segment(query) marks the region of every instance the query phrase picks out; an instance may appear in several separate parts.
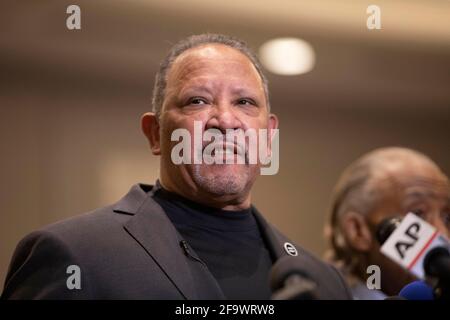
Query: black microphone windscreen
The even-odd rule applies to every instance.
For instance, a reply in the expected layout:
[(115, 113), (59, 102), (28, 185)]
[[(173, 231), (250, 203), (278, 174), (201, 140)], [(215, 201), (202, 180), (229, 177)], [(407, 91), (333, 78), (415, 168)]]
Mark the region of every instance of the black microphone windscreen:
[(286, 280), (292, 275), (298, 275), (308, 279), (311, 277), (305, 270), (306, 264), (306, 260), (303, 264), (303, 259), (299, 256), (294, 257), (292, 256), (284, 256), (277, 261), (272, 268), (270, 274), (270, 284), (272, 291), (276, 291), (284, 286)]
[(395, 216), (397, 217), (391, 217), (384, 220), (379, 224), (377, 229), (376, 232), (376, 237), (379, 243), (382, 245), (389, 237), (398, 226), (401, 222), (401, 217)]

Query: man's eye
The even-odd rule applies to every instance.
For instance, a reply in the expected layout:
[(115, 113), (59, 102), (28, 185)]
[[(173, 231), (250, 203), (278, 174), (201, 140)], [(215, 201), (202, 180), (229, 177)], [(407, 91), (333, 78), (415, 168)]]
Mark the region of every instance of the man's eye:
[(248, 99), (244, 98), (246, 99), (240, 99), (236, 102), (240, 105), (255, 105), (255, 102), (252, 100)]
[(205, 99), (201, 98), (193, 98), (191, 99), (190, 99), (188, 104), (193, 105), (200, 105), (207, 104), (207, 101)]
[(424, 210), (422, 209), (414, 209), (409, 211), (420, 217), (424, 219), (426, 218), (426, 216), (425, 218), (426, 214)]
[(446, 212), (445, 211), (442, 215), (442, 218), (443, 222), (447, 228), (448, 229), (450, 230), (450, 211)]

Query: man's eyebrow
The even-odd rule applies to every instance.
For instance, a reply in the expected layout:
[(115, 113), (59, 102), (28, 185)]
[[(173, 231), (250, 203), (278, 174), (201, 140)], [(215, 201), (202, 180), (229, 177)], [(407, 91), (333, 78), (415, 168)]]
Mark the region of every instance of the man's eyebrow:
[(183, 94), (194, 92), (204, 92), (210, 94), (211, 94), (212, 90), (213, 89), (208, 86), (202, 85), (190, 85), (186, 86), (180, 90), (180, 93)]
[(414, 198), (418, 199), (429, 198), (438, 198), (438, 196), (435, 192), (427, 190), (423, 190), (417, 191), (419, 190), (416, 190), (408, 192), (405, 194), (405, 198)]
[(231, 93), (234, 95), (245, 96), (255, 96), (256, 98), (256, 93), (257, 93), (255, 89), (253, 88), (242, 87), (239, 87), (231, 89)]

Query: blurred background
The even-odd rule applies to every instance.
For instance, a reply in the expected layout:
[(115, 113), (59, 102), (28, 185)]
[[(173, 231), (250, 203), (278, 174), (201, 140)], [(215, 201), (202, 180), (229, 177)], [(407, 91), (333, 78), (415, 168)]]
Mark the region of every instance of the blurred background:
[[(136, 182), (153, 183), (158, 175), (157, 159), (151, 155), (146, 140), (140, 131), (140, 115), (151, 109), (151, 98), (154, 76), (160, 61), (173, 43), (188, 35), (207, 32), (224, 33), (242, 38), (256, 51), (267, 41), (281, 37), (295, 37), (307, 41), (314, 50), (315, 64), (310, 72), (290, 76), (268, 73), (272, 109), (280, 117), (280, 171), (276, 176), (261, 176), (254, 189), (253, 201), (269, 220), (294, 240), (317, 255), (322, 255), (326, 247), (323, 226), (327, 218), (331, 191), (342, 170), (352, 161), (367, 151), (384, 146), (407, 146), (426, 153), (449, 175), (450, 168), (450, 0), (349, 1), (299, 0), (259, 1), (162, 0), (30, 1), (2, 1), (0, 13), (0, 139), (1, 146), (0, 225), (0, 282), (4, 280), (10, 258), (18, 241), (28, 233), (47, 224), (115, 202)], [(68, 30), (66, 7), (75, 3), (81, 7), (81, 30)], [(381, 30), (368, 30), (366, 9), (372, 3), (381, 8)]]

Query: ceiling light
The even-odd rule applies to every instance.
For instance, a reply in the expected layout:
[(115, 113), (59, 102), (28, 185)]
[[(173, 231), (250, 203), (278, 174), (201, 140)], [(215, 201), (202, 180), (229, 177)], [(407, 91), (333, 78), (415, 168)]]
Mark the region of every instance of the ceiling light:
[(306, 73), (313, 69), (315, 61), (315, 54), (311, 45), (306, 41), (296, 38), (277, 38), (264, 43), (260, 48), (259, 55), (261, 62), (268, 70), (276, 74), (285, 75), (296, 75)]

